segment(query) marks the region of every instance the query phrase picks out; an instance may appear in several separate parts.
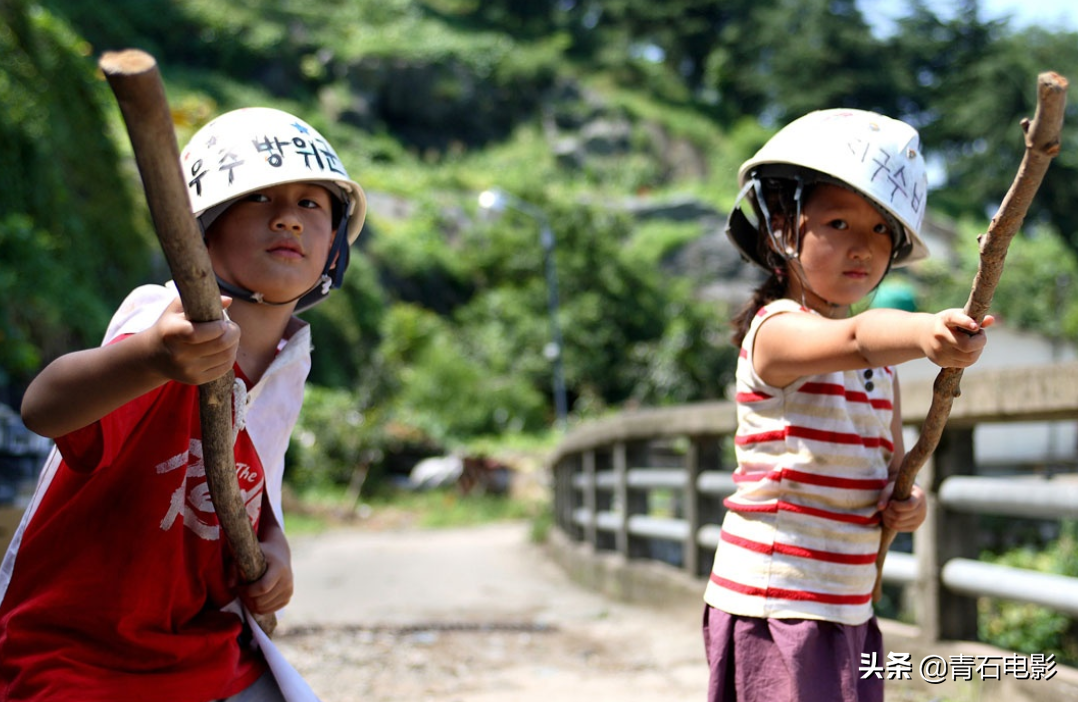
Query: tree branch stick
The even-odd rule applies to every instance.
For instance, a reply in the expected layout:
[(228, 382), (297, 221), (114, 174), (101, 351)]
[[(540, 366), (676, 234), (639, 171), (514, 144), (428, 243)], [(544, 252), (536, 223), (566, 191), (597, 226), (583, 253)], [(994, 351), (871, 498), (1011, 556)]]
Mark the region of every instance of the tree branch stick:
[[(181, 298), (185, 314), (192, 322), (219, 321), (223, 316), (219, 290), (202, 236), (191, 210), (170, 111), (156, 62), (150, 55), (137, 49), (118, 52), (107, 52), (100, 58), (99, 65), (116, 97), (129, 134), (156, 232)], [(222, 377), (199, 386), (203, 455), (210, 495), (223, 535), (235, 558), (241, 578), (248, 583), (258, 580), (265, 572), (267, 564), (249, 519), (236, 475), (232, 429), (232, 388), (234, 375), (231, 370)], [(267, 634), (272, 634), (276, 618), (272, 614), (255, 617)]]
[[(1067, 79), (1053, 71), (1038, 75), (1038, 100), (1033, 120), (1023, 119), (1021, 124), (1025, 137), (1025, 153), (1014, 180), (986, 233), (980, 237), (980, 254), (979, 265), (965, 309), (966, 313), (980, 323), (990, 307), (996, 287), (1001, 276), (1008, 247), (1021, 226), (1048, 167), (1061, 148), (1061, 134), (1068, 83)], [(964, 371), (956, 368), (942, 368), (934, 381), (932, 401), (917, 442), (905, 456), (896, 479), (892, 499), (901, 501), (909, 498), (918, 472), (938, 445), (954, 400), (960, 393), (959, 384)], [(886, 554), (895, 537), (895, 531), (884, 525), (877, 560), (877, 575), (873, 595), (874, 601), (879, 601), (882, 591), (882, 575)]]

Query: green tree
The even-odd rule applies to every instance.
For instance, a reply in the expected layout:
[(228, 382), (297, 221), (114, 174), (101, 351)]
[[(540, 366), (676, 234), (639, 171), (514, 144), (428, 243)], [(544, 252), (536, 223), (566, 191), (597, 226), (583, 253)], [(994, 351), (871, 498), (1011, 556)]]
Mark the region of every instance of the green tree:
[[(1003, 21), (983, 21), (977, 0), (967, 0), (953, 19), (942, 20), (918, 0), (907, 17), (898, 21), (899, 30), (890, 41), (890, 52), (898, 64), (903, 114), (919, 126), (927, 150), (943, 168), (945, 180), (933, 194), (933, 207), (955, 216), (982, 216), (995, 212), (1011, 184), (1023, 156), (1024, 142), (1021, 120), (1034, 114), (1036, 103), (1036, 78), (1041, 71), (1054, 70), (1065, 76), (1078, 75), (1078, 35), (1033, 27), (1014, 34)], [(1027, 217), (1031, 223), (1051, 223), (1072, 248), (1078, 248), (1078, 214), (1071, 205), (1078, 194), (1078, 157), (1066, 146), (1052, 164)], [(1072, 105), (1064, 122), (1063, 143), (1071, 143), (1078, 135), (1077, 108)]]
[(752, 65), (753, 79), (765, 86), (769, 100), (767, 113), (785, 123), (811, 110), (833, 107), (852, 107), (875, 110), (890, 114), (896, 111), (896, 94), (894, 88), (893, 65), (881, 41), (872, 34), (855, 0), (780, 0), (759, 11), (759, 25), (754, 38), (758, 58)]
[(311, 323), (313, 354), (310, 381), (321, 386), (354, 389), (371, 402), (382, 399), (386, 389), (378, 371), (381, 361), (377, 351), (382, 339), (382, 328), (388, 305), (386, 294), (378, 282), (376, 268), (358, 247), (352, 252), (348, 269), (341, 289), (332, 293), (326, 300), (301, 315)]
[(749, 19), (753, 4), (745, 1), (683, 0), (656, 3), (643, 0), (616, 0), (609, 2), (579, 3), (580, 25), (590, 28), (605, 46), (611, 43), (623, 52), (623, 61), (628, 61), (634, 52), (649, 48), (654, 50), (654, 60), (661, 61), (669, 70), (670, 75), (677, 76), (693, 94), (703, 87), (709, 57), (728, 26)]
[[(556, 240), (554, 252), (560, 297), (558, 319), (564, 341), (563, 365), (571, 406), (584, 397), (589, 405), (619, 404), (629, 400), (661, 403), (721, 398), (734, 359), (727, 351), (724, 310), (696, 300), (691, 285), (670, 281), (658, 257), (637, 256), (629, 244), (636, 230), (630, 218), (598, 208), (545, 203)], [(476, 295), (454, 314), (475, 354), (492, 373), (527, 377), (547, 394), (552, 386), (552, 365), (543, 353), (551, 334), (543, 256), (537, 224), (527, 218), (508, 217), (475, 229), (464, 238), (460, 255), (474, 263)]]
[[(1074, 293), (1078, 288), (1078, 256), (1048, 225), (1042, 225), (1014, 238), (1008, 250), (1004, 271), (994, 295), (991, 312), (1013, 328), (1037, 330), (1052, 338), (1078, 341), (1078, 305)], [(967, 300), (979, 260), (977, 220), (965, 220), (958, 225), (960, 235), (955, 245), (958, 262), (958, 273), (944, 260), (928, 259), (921, 270), (930, 290), (927, 309), (942, 309), (962, 306)]]
[[(310, 313), (316, 345), (312, 383), (346, 391), (371, 430), (409, 416), (433, 435), (468, 434), (549, 424), (552, 365), (543, 353), (551, 334), (542, 249), (534, 221), (509, 217), (477, 225), (464, 205), (492, 177), (536, 200), (550, 216), (555, 232), (564, 368), (573, 404), (582, 414), (629, 402), (660, 403), (721, 397), (733, 363), (725, 339), (727, 310), (696, 298), (691, 283), (675, 279), (662, 267), (666, 249), (641, 246), (643, 226), (611, 205), (579, 205), (635, 192), (683, 188), (716, 200), (715, 186), (777, 126), (813, 108), (843, 105), (883, 110), (916, 123), (947, 182), (932, 195), (933, 207), (976, 220), (1001, 198), (1022, 153), (1015, 126), (1032, 109), (1032, 78), (1047, 67), (1071, 74), (1078, 46), (1072, 35), (1037, 29), (1012, 34), (1006, 24), (981, 21), (976, 0), (941, 19), (924, 0), (912, 0), (892, 36), (874, 36), (853, 0), (673, 0), (664, 4), (637, 0), (519, 3), (504, 0), (337, 0), (311, 8), (300, 0), (224, 4), (210, 0), (117, 0), (106, 14), (80, 0), (0, 1), (0, 133), (6, 146), (0, 195), (0, 291), (10, 302), (0, 314), (0, 366), (17, 381), (54, 354), (96, 342), (109, 312), (133, 283), (166, 278), (156, 259), (118, 118), (91, 58), (106, 49), (138, 45), (160, 56), (181, 133), (222, 109), (263, 101), (303, 110), (337, 144), (372, 195), (386, 193), (402, 204), (403, 217), (384, 218), (378, 197), (343, 290)], [(1048, 222), (1074, 241), (1072, 134), (1069, 130), (1029, 219), (1031, 231)], [(584, 128), (606, 122), (624, 129), (624, 154), (586, 154)], [(1015, 290), (1008, 317), (1034, 326), (1051, 324), (1040, 308)], [(699, 183), (679, 175), (710, 168)], [(571, 159), (557, 150), (576, 139)], [(673, 167), (682, 157), (694, 163), (690, 170)]]
[(0, 154), (0, 292), (5, 300), (0, 318), (0, 387), (8, 382), (17, 387), (25, 383), (44, 361), (71, 348), (98, 344), (111, 312), (134, 283), (147, 279), (152, 272), (144, 206), (134, 200), (123, 173), (106, 85), (97, 78), (87, 45), (64, 22), (37, 6), (22, 0), (0, 2), (0, 135), (4, 147)]
[[(948, 163), (948, 197), (953, 200), (963, 199), (970, 211), (995, 213), (1012, 182), (1023, 157), (1025, 142), (1021, 121), (1035, 114), (1037, 94), (1036, 78), (1039, 73), (1052, 70), (1072, 79), (1078, 75), (1078, 32), (1052, 32), (1039, 28), (1031, 28), (1016, 34), (1006, 34), (993, 44), (989, 55), (976, 65), (967, 84), (968, 100), (965, 106), (955, 105), (949, 115), (954, 115), (955, 122), (968, 125), (965, 148)], [(1070, 145), (1078, 143), (1078, 106), (1071, 100), (1063, 125), (1061, 152), (1054, 160), (1031, 206), (1027, 221), (1031, 224), (1051, 224), (1072, 249), (1078, 249), (1078, 214), (1073, 205), (1078, 197), (1078, 154)]]
[(486, 363), (488, 357), (479, 353), (470, 330), (449, 324), (445, 319), (413, 305), (402, 304), (394, 307), (386, 319), (386, 344), (384, 350), (388, 368), (395, 378), (396, 390), (390, 404), (395, 420), (421, 429), (430, 437), (444, 444), (460, 439), (506, 432), (537, 432), (545, 427), (545, 404), (542, 395), (526, 377), (497, 371)]

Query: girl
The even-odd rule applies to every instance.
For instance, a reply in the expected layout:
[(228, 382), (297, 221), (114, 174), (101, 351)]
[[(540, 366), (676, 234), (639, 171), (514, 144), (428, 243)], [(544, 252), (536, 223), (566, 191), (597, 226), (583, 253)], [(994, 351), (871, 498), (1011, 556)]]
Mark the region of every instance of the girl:
[(888, 499), (904, 453), (896, 364), (923, 356), (944, 367), (967, 367), (977, 360), (986, 342), (983, 326), (957, 309), (928, 314), (874, 308), (851, 317), (850, 306), (872, 292), (892, 266), (908, 265), (929, 253), (918, 235), (924, 214), (927, 183), (918, 133), (909, 125), (871, 112), (839, 109), (809, 113), (778, 132), (738, 173), (742, 188), (727, 227), (728, 236), (746, 258), (770, 274), (734, 322), (734, 340), (741, 350), (736, 376), (738, 411), (736, 493), (727, 500), (721, 540), (705, 595), (704, 637), (710, 669), (710, 702), (859, 702), (883, 700), (883, 679), (861, 677), (862, 653), (882, 656), (882, 641), (871, 603), (881, 521), (899, 531), (914, 531), (926, 517), (925, 495), (919, 488), (903, 503)]

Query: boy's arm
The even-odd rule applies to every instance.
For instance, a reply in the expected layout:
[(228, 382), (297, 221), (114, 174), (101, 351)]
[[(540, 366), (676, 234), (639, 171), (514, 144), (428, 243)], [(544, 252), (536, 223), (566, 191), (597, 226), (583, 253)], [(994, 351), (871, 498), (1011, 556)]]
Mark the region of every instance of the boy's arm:
[(259, 542), (265, 556), (267, 565), (266, 571), (258, 581), (240, 588), (240, 595), (246, 607), (255, 614), (266, 614), (275, 612), (287, 605), (293, 595), (294, 585), (290, 548), (282, 528), (277, 521), (269, 502), (268, 495), (264, 492), (259, 529)]
[(74, 352), (60, 357), (51, 363), (32, 381), (25, 394), (21, 409), (24, 424), (35, 433), (51, 438), (56, 438), (91, 424), (117, 408), (171, 380), (193, 384), (200, 384), (219, 377), (232, 368), (238, 347), (239, 329), (233, 322), (221, 321), (193, 324), (184, 315), (179, 298), (172, 302), (153, 326), (107, 346)]
[(814, 314), (793, 312), (775, 315), (760, 326), (753, 351), (755, 370), (768, 385), (784, 387), (800, 377), (823, 373), (893, 365), (925, 356), (941, 367), (966, 368), (977, 360), (986, 342), (985, 335), (979, 332), (994, 322), (991, 316), (986, 317), (981, 325), (960, 310), (945, 310), (936, 314), (912, 313), (899, 310), (875, 309), (847, 318), (832, 320)]

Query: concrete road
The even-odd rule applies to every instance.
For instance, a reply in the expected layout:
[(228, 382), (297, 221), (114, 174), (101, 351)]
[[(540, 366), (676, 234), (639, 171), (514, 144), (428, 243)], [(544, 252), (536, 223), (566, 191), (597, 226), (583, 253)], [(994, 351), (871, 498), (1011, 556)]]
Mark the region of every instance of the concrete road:
[(694, 602), (657, 603), (655, 608), (613, 603), (572, 583), (528, 538), (528, 525), (513, 523), (464, 529), (380, 531), (350, 529), (292, 541), (297, 595), (282, 614), (275, 641), (324, 702), (435, 700), (439, 702), (662, 702), (705, 700), (707, 673), (699, 629), (701, 606)]

